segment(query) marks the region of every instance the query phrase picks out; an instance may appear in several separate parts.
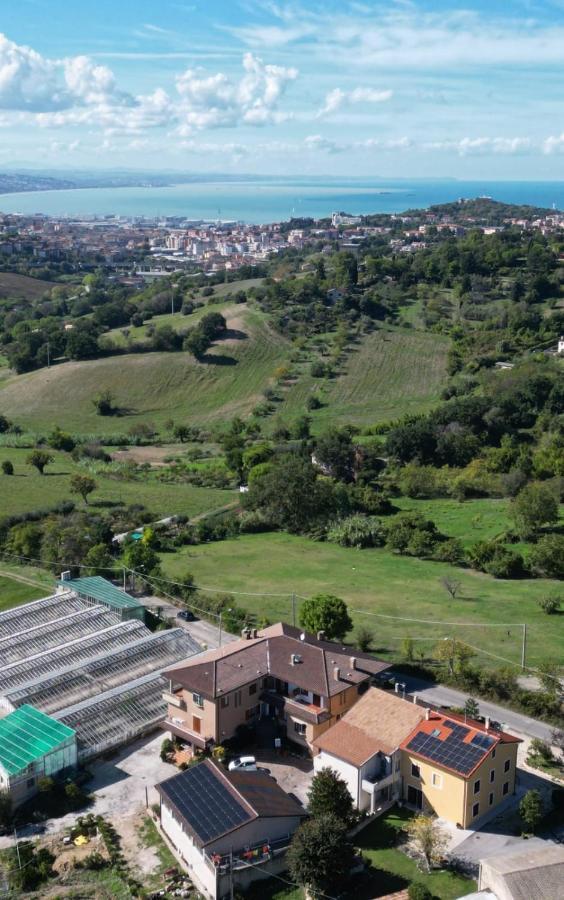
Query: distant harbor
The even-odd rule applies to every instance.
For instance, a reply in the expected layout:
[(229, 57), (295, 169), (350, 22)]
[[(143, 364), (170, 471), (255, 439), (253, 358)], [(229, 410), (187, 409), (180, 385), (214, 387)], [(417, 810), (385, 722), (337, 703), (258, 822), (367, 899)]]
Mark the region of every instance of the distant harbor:
[(465, 181), (340, 179), (323, 180), (302, 178), (293, 180), (199, 181), (168, 186), (107, 187), (33, 191), (0, 195), (0, 212), (30, 215), (38, 213), (54, 216), (113, 216), (156, 218), (181, 216), (193, 220), (207, 221), (228, 220), (259, 224), (288, 220), (293, 217), (327, 217), (337, 209), (354, 215), (374, 213), (398, 213), (410, 208), (423, 208), (460, 199), (487, 196), (506, 203), (525, 204), (548, 208), (564, 209), (564, 182)]

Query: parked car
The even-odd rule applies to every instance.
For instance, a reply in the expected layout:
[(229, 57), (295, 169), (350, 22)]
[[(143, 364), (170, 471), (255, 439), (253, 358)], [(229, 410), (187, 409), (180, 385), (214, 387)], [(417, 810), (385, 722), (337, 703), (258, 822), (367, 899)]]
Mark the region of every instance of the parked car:
[(182, 610), (177, 613), (177, 618), (181, 619), (181, 620), (190, 622), (195, 621), (196, 617), (190, 610)]
[(257, 771), (257, 767), (256, 758), (253, 756), (244, 756), (233, 759), (229, 764), (227, 768), (231, 771)]

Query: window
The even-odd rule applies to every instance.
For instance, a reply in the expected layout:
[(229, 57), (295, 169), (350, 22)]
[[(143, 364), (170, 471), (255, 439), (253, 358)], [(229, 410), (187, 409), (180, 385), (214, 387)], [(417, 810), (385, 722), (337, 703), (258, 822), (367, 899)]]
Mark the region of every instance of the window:
[(509, 782), (505, 782), (503, 785), (503, 794), (504, 796), (508, 794), (509, 790)]
[(492, 806), (494, 801), (494, 794), (492, 791), (489, 795), (489, 805)]
[(507, 773), (510, 769), (511, 763), (510, 759), (509, 759), (505, 761), (504, 766), (504, 772)]
[(419, 765), (412, 763), (411, 766), (411, 773), (412, 777), (416, 778), (420, 778), (420, 769)]
[(193, 715), (192, 720), (192, 729), (196, 734), (200, 734), (201, 732), (201, 718)]
[(492, 759), (494, 759), (496, 755), (496, 748), (494, 748), (491, 755), (492, 755)]
[(472, 810), (472, 817), (475, 818), (479, 813), (479, 802), (478, 802), (473, 805)]
[(398, 772), (400, 771), (401, 765), (401, 757), (398, 755), (395, 762), (395, 771)]
[(491, 770), (490, 771), (490, 778), (489, 776), (490, 783), (494, 783), (495, 779), (495, 770), (493, 769)]
[(27, 780), (27, 788), (31, 788), (34, 787), (35, 783), (35, 778), (31, 778)]
[(194, 704), (200, 708), (203, 708), (204, 704), (204, 702), (203, 698), (200, 694), (196, 693), (192, 693), (192, 697)]
[(480, 779), (479, 779), (474, 782), (473, 793), (475, 794), (479, 793), (481, 785)]
[(221, 708), (225, 708), (229, 706), (229, 696), (222, 696), (221, 699)]
[(256, 683), (249, 686), (249, 695), (253, 695), (255, 694), (257, 690), (257, 686)]
[(294, 730), (296, 734), (303, 736), (305, 736), (306, 732), (306, 725), (303, 723), (298, 722), (294, 722)]
[(234, 704), (235, 708), (236, 708), (241, 705), (242, 699), (242, 694), (241, 690), (237, 690), (239, 691), (235, 691), (233, 695), (234, 699)]
[(442, 788), (442, 777), (443, 776), (438, 773), (433, 773), (432, 778), (432, 784), (433, 786), (438, 788)]

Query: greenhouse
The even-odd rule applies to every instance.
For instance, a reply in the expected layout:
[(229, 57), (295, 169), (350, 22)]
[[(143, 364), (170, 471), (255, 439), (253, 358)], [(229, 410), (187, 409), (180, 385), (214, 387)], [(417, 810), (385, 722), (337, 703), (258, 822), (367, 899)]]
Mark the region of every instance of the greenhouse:
[(179, 660), (192, 656), (198, 647), (182, 629), (178, 628), (152, 634), (145, 629), (146, 635), (123, 648), (115, 649), (109, 653), (102, 652), (82, 664), (71, 663), (49, 677), (36, 677), (24, 687), (7, 690), (2, 693), (9, 708), (16, 708), (24, 704), (29, 704), (49, 715), (61, 709), (153, 672), (161, 670)]
[(106, 749), (116, 747), (157, 726), (166, 716), (166, 706), (161, 696), (165, 685), (161, 672), (200, 652), (201, 648), (183, 628), (176, 627), (152, 633), (142, 621), (139, 602), (103, 579), (75, 579), (82, 596), (72, 589), (73, 581), (64, 581), (65, 589), (56, 595), (26, 604), (0, 614), (0, 720), (18, 710), (32, 708), (42, 715), (51, 717), (76, 731), (80, 758), (89, 758)]
[(96, 698), (60, 711), (56, 716), (58, 720), (76, 731), (77, 735), (79, 759), (82, 761), (130, 741), (155, 727), (164, 719), (164, 708), (162, 695), (166, 685), (165, 679), (158, 673), (144, 677)]

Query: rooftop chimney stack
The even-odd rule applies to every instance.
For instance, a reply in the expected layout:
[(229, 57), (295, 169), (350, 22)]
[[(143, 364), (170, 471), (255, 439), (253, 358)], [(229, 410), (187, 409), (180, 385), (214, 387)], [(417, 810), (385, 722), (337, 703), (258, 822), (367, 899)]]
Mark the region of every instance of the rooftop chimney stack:
[(486, 732), (488, 732), (490, 728), (490, 718), (491, 717), (487, 716), (485, 718), (485, 728)]
[(427, 721), (431, 719), (430, 718), (431, 711), (429, 707), (427, 707), (425, 711), (425, 718)]
[(317, 633), (317, 640), (320, 641), (324, 641), (326, 636), (324, 630), (319, 630)]
[(336, 681), (340, 681), (340, 668), (336, 665), (333, 670), (334, 678)]
[(356, 668), (356, 661), (357, 663), (356, 657), (352, 656), (350, 658), (350, 666), (352, 670), (355, 670)]

